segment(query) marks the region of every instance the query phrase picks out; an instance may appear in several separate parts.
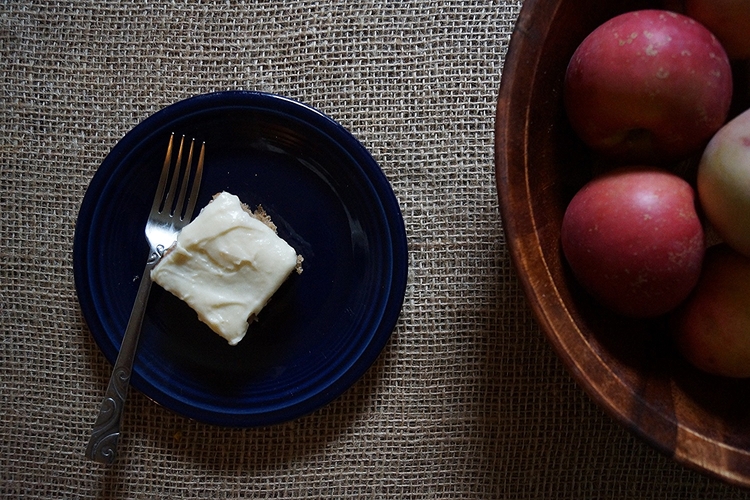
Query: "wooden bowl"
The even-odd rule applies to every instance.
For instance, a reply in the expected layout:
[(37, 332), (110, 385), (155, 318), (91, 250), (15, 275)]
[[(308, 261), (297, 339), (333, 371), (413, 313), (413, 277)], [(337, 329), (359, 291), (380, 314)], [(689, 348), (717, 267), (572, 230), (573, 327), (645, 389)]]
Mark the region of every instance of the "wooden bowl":
[(590, 178), (592, 165), (589, 152), (575, 136), (566, 119), (562, 103), (562, 85), (567, 64), (578, 44), (598, 25), (617, 14), (641, 8), (671, 7), (660, 2), (613, 0), (525, 0), (512, 38), (502, 77), (496, 120), (496, 178), (506, 239), (518, 275), (533, 310), (548, 339), (577, 382), (607, 413), (660, 451), (691, 468), (742, 487), (750, 487), (750, 381), (709, 376), (689, 366), (676, 351), (670, 339), (664, 320), (628, 320), (615, 316), (596, 304), (575, 282), (561, 255), (560, 228), (564, 211), (573, 194)]

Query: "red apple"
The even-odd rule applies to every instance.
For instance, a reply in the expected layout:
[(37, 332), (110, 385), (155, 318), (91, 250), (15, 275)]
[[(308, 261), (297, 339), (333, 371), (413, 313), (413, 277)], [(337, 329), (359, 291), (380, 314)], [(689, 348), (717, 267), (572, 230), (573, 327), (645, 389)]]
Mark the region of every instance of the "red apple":
[(691, 186), (680, 177), (662, 170), (646, 167), (633, 167), (610, 171), (586, 184), (572, 199), (564, 214), (561, 236), (563, 253), (578, 281), (602, 304), (623, 315), (635, 317), (651, 317), (667, 313), (686, 298), (698, 280), (705, 248), (703, 230), (695, 208), (695, 195)]
[(750, 58), (750, 0), (686, 0), (685, 8), (687, 14), (705, 26), (715, 34), (731, 59), (745, 59)]
[(732, 96), (732, 75), (727, 55), (717, 39), (704, 27), (687, 16), (663, 10), (641, 10), (623, 14), (609, 20), (590, 33), (577, 49), (569, 62), (564, 83), (564, 103), (571, 124), (581, 139), (593, 149), (611, 157), (633, 162), (653, 163), (682, 159), (699, 151), (726, 120)]
[(688, 361), (698, 368), (709, 373), (731, 377), (750, 377), (750, 258), (738, 253), (725, 244), (708, 248), (704, 261), (704, 270), (697, 285), (688, 300), (678, 308), (670, 319), (677, 346)]

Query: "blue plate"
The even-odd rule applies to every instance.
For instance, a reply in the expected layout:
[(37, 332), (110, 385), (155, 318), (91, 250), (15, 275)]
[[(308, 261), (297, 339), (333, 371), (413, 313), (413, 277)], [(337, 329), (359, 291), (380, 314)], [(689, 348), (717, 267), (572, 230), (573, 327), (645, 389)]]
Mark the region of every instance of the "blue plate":
[(111, 363), (116, 358), (148, 252), (144, 229), (170, 133), (183, 134), (206, 142), (206, 161), (198, 208), (206, 205), (214, 194), (223, 190), (233, 193), (250, 206), (262, 205), (276, 224), (280, 235), (304, 257), (303, 274), (293, 274), (274, 296), (239, 345), (233, 347), (205, 326), (186, 304), (154, 284), (144, 322), (131, 384), (156, 402), (184, 416), (215, 425), (245, 427), (276, 424), (312, 412), (340, 395), (369, 368), (388, 340), (401, 311), (407, 275), (407, 244), (402, 216), (391, 186), (373, 158), (347, 130), (320, 112), (292, 100), (275, 95), (252, 92), (221, 92), (193, 97), (159, 111), (134, 128), (110, 152), (91, 181), (80, 208), (74, 243), (74, 276), (83, 315), (97, 344)]

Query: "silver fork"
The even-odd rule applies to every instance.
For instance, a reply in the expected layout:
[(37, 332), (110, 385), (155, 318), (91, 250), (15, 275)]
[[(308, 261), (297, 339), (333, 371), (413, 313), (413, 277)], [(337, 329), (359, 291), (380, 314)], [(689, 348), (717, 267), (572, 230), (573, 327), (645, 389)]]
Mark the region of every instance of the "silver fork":
[(202, 143), (189, 196), (186, 198), (193, 158), (195, 139), (191, 140), (184, 172), (181, 177), (183, 162), (183, 152), (186, 141), (185, 136), (181, 138), (174, 168), (171, 167), (174, 141), (174, 133), (170, 138), (155, 196), (145, 229), (145, 234), (150, 246), (150, 252), (141, 279), (136, 298), (98, 416), (94, 424), (86, 452), (87, 457), (100, 463), (111, 464), (115, 458), (120, 433), (121, 419), (130, 379), (142, 323), (152, 283), (150, 272), (168, 248), (175, 242), (180, 229), (191, 221), (202, 177), (205, 149), (205, 143)]

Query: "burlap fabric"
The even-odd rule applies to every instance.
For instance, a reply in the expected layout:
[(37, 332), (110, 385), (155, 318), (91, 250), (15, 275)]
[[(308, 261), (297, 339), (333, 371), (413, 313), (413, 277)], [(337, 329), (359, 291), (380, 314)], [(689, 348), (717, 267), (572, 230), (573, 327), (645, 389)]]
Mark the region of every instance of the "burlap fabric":
[[(236, 2), (227, 0), (143, 2), (85, 0), (43, 2), (8, 0), (0, 4), (0, 239), (0, 404), (0, 498), (370, 498), (423, 499), (750, 498), (745, 492), (679, 466), (614, 423), (576, 386), (546, 342), (531, 315), (514, 276), (501, 228), (493, 168), (493, 124), (503, 60), (521, 1)], [(391, 181), (404, 213), (410, 248), (410, 274), (402, 316), (388, 346), (368, 373), (338, 400), (305, 418), (270, 428), (237, 430), (210, 427), (173, 414), (134, 391), (128, 402), (119, 459), (112, 468), (89, 462), (82, 454), (111, 370), (83, 323), (74, 287), (71, 254), (77, 212), (89, 181), (108, 151), (133, 126), (164, 106), (192, 95), (224, 89), (255, 89), (282, 94), (315, 106), (343, 124), (371, 151)]]

